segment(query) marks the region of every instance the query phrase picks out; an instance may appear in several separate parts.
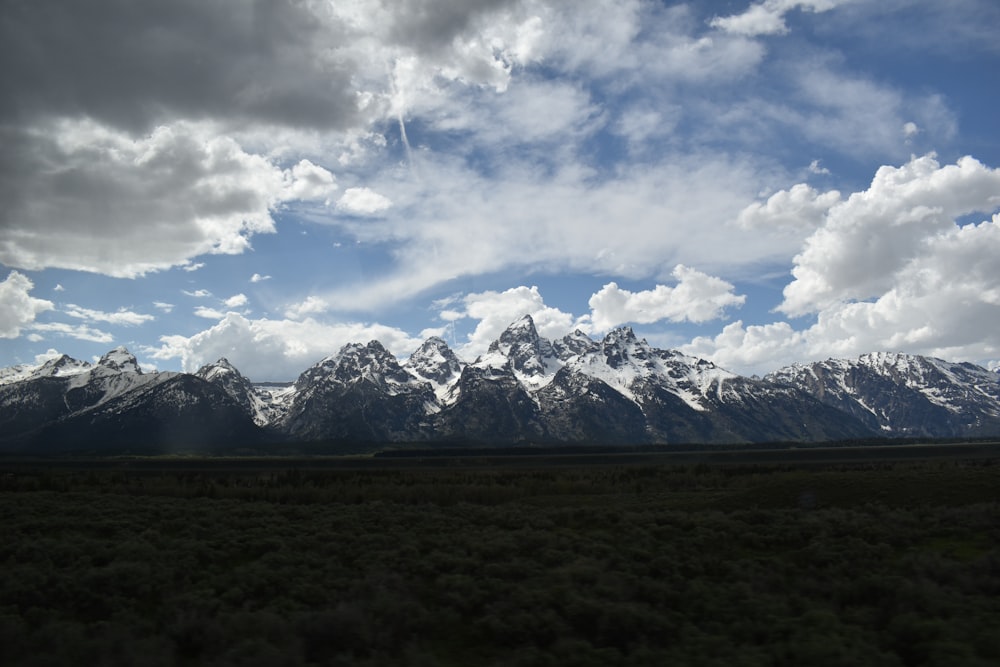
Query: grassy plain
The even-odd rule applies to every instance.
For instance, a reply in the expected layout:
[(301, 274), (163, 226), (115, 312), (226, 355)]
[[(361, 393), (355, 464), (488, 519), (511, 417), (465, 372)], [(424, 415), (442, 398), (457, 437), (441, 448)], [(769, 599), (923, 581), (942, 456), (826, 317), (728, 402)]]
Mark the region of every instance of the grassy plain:
[(996, 665), (1000, 660), (1000, 462), (994, 458), (796, 463), (677, 464), (520, 458), (507, 462), (441, 458), (433, 461), (196, 459), (0, 462), (0, 665), (104, 664), (325, 665)]

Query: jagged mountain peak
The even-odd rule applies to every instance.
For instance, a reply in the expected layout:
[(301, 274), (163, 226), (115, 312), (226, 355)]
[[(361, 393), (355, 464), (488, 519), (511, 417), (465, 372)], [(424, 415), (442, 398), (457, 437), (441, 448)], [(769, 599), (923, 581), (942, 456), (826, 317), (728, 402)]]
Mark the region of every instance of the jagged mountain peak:
[(550, 380), (562, 365), (553, 347), (552, 342), (540, 336), (530, 315), (524, 315), (513, 323), (490, 345), (488, 353), (476, 362), (481, 365), (498, 368), (508, 365), (521, 382), (530, 387), (536, 388)]
[(394, 355), (377, 340), (372, 340), (365, 344), (357, 343), (347, 343), (336, 354), (322, 360), (303, 373), (295, 383), (296, 388), (304, 389), (318, 382), (351, 384), (367, 380), (378, 385), (390, 382), (398, 384), (408, 382), (410, 377), (402, 367)]
[(141, 374), (142, 372), (135, 357), (131, 354), (125, 346), (118, 346), (101, 357), (97, 365), (120, 373), (132, 373)]
[(507, 327), (496, 340), (492, 342), (489, 348), (489, 352), (500, 352), (506, 355), (512, 347), (520, 345), (538, 346), (540, 338), (531, 315), (526, 314)]
[(553, 341), (552, 344), (557, 356), (562, 360), (565, 361), (572, 357), (592, 352), (597, 349), (599, 344), (586, 334), (578, 329), (560, 339)]
[(893, 434), (939, 437), (996, 432), (1000, 427), (1000, 377), (984, 368), (968, 363), (952, 363), (933, 357), (893, 352), (873, 352), (851, 359), (834, 359), (785, 367), (766, 376), (765, 380), (793, 385), (809, 392), (827, 404), (855, 415), (874, 427)]
[(462, 371), (463, 364), (444, 340), (435, 336), (427, 339), (407, 360), (403, 365), (406, 370), (417, 377), (430, 382), (436, 387), (441, 388), (456, 379)]
[(59, 356), (45, 361), (41, 366), (37, 368), (33, 374), (35, 377), (68, 375), (85, 372), (93, 367), (87, 362), (77, 360), (65, 354)]
[(639, 341), (630, 327), (621, 327), (607, 333), (600, 346), (608, 365), (614, 368), (618, 368), (627, 363), (632, 359), (643, 361), (648, 357), (649, 349), (645, 341)]
[(198, 369), (194, 374), (204, 379), (209, 380), (225, 375), (231, 375), (242, 376), (236, 367), (226, 358), (222, 357), (216, 361), (205, 365)]
[(601, 343), (606, 347), (613, 346), (621, 347), (636, 345), (640, 342), (636, 336), (632, 328), (628, 326), (624, 326), (612, 330), (607, 333)]

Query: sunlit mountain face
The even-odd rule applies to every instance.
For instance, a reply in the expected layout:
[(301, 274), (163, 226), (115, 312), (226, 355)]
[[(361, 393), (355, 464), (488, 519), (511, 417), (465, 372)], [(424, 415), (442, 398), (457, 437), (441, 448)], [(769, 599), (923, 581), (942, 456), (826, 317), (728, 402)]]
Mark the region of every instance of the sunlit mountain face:
[[(635, 388), (651, 367), (598, 362), (589, 347), (628, 326), (638, 340), (749, 379), (792, 366), (882, 353), (936, 358), (995, 370), (1000, 363), (1000, 127), (997, 123), (1000, 7), (991, 0), (880, 2), (813, 0), (664, 3), (648, 0), (559, 2), (255, 3), (221, 0), (156, 7), (99, 1), (19, 4), (3, 9), (0, 37), (0, 366), (13, 376), (68, 356), (99, 367), (106, 350), (125, 345), (140, 370), (191, 374), (223, 358), (255, 383), (271, 382), (272, 394), (250, 400), (256, 429), (293, 404), (285, 384), (349, 344), (379, 340), (381, 364), (427, 382), (432, 392), (393, 400), (437, 406), (442, 416), (464, 400), (455, 389), (482, 381), (492, 354), (511, 355), (511, 391), (573, 395), (597, 380), (636, 406), (660, 390)], [(525, 313), (552, 348), (508, 350), (501, 336)], [(666, 392), (694, 411), (704, 376)], [(856, 417), (879, 430), (892, 420), (870, 403)], [(523, 424), (551, 424), (569, 418), (548, 412)], [(69, 382), (69, 366), (52, 369), (49, 382)], [(445, 348), (454, 356), (438, 369), (430, 365)]]

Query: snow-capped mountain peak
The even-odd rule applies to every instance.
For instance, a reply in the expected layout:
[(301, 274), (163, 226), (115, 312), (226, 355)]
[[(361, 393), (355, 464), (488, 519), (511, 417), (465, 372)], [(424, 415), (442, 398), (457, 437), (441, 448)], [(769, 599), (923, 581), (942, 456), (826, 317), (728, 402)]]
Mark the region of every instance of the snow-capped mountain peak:
[(78, 442), (75, 431), (96, 423), (106, 424), (92, 436), (127, 443), (147, 440), (142, 429), (161, 429), (162, 419), (187, 433), (223, 433), (215, 422), (226, 425), (233, 438), (254, 437), (250, 420), (268, 428), (267, 439), (277, 442), (480, 442), (667, 443), (823, 440), (864, 437), (877, 433), (942, 437), (1000, 434), (1000, 374), (971, 364), (885, 352), (790, 367), (762, 379), (741, 377), (705, 360), (654, 347), (625, 326), (595, 341), (579, 330), (552, 342), (540, 336), (530, 316), (512, 323), (477, 361), (465, 365), (441, 338), (429, 338), (403, 364), (378, 341), (348, 344), (302, 373), (295, 384), (254, 385), (223, 357), (191, 374), (140, 372), (134, 357), (123, 347), (110, 351), (96, 365), (61, 356), (37, 365), (0, 369), (0, 448), (54, 441), (47, 433)]
[(64, 354), (58, 357), (47, 360), (32, 373), (32, 377), (62, 377), (80, 374), (90, 370), (94, 367), (87, 362), (74, 359)]
[(464, 365), (450, 348), (444, 340), (436, 336), (427, 339), (406, 361), (403, 365), (403, 369), (419, 380), (430, 383), (434, 390), (438, 400), (443, 401), (452, 385), (458, 380)]
[(123, 346), (118, 346), (101, 357), (98, 362), (98, 366), (122, 373), (132, 373), (141, 374), (142, 372), (135, 357)]
[(563, 364), (549, 340), (540, 337), (530, 315), (526, 315), (510, 325), (490, 346), (487, 354), (477, 360), (476, 365), (492, 368), (502, 368), (508, 364), (519, 381), (529, 389), (537, 389), (549, 383)]
[(572, 357), (592, 352), (597, 349), (598, 344), (589, 336), (578, 329), (572, 333), (552, 342), (553, 348), (558, 358), (565, 361)]
[(937, 358), (892, 352), (876, 352), (862, 355), (855, 359), (835, 359), (786, 367), (766, 376), (765, 380), (793, 385), (807, 391), (826, 403), (857, 416), (873, 427), (892, 433), (949, 437), (955, 435), (989, 433), (1000, 426), (1000, 377), (986, 369), (967, 363), (952, 363)]
[(208, 364), (199, 369), (195, 374), (207, 380), (211, 381), (219, 377), (228, 375), (239, 374), (239, 371), (233, 366), (229, 360), (224, 357), (211, 364)]

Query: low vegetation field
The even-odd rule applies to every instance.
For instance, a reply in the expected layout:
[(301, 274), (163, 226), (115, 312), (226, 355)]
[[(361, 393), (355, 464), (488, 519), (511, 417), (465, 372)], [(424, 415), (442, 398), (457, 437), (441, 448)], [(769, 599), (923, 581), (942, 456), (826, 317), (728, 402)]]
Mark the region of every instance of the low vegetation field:
[(419, 464), (322, 465), (306, 461), (119, 460), (95, 462), (0, 462), (0, 665), (253, 665), (995, 665), (1000, 662), (1000, 462), (994, 458), (834, 462), (807, 466), (779, 464), (532, 463), (528, 456), (514, 464), (475, 464), (448, 459)]

